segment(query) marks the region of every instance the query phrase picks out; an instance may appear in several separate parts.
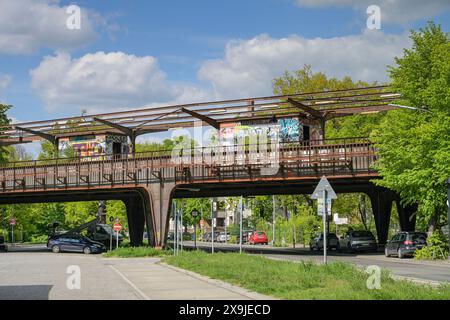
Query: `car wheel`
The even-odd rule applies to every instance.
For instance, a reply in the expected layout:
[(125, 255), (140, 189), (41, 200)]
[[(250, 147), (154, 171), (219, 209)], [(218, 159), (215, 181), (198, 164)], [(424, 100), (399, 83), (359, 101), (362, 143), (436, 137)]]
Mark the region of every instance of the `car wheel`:
[(87, 254), (91, 254), (91, 248), (89, 247), (85, 247), (83, 250), (84, 253)]
[(385, 257), (390, 257), (389, 253), (388, 255), (388, 250), (389, 249), (385, 248)]
[(58, 245), (54, 245), (53, 247), (52, 245), (52, 252), (55, 253), (59, 253), (60, 251), (60, 247)]
[(397, 251), (398, 255), (399, 260), (400, 259), (403, 259), (404, 257), (404, 255), (401, 249), (398, 249), (398, 253)]

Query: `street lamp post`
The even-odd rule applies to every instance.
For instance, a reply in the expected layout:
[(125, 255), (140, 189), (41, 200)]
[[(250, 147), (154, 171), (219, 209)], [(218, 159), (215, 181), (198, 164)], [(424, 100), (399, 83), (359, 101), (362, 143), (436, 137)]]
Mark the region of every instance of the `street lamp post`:
[[(446, 181), (447, 189), (448, 187), (448, 192), (447, 196), (448, 196), (447, 200), (448, 212), (448, 232), (449, 250), (450, 253), (450, 178), (449, 177)], [(449, 260), (450, 258), (450, 254), (449, 255)]]
[(194, 246), (196, 250), (197, 248), (197, 227), (196, 229), (197, 223), (196, 219), (198, 215), (198, 212), (195, 208), (191, 213), (192, 216), (194, 220)]
[(272, 242), (272, 246), (275, 246), (275, 237), (276, 227), (275, 222), (276, 224), (276, 219), (275, 214), (276, 216), (276, 209), (275, 196), (274, 194), (272, 198), (273, 202), (273, 209), (272, 216), (273, 214), (272, 221), (272, 238), (273, 236)]

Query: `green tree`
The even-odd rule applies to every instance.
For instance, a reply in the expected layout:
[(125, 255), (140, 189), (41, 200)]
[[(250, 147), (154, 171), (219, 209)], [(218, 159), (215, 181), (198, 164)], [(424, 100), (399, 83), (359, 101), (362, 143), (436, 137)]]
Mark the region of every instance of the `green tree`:
[(383, 119), (378, 129), (372, 133), (372, 139), (376, 142), (380, 157), (377, 167), (383, 179), (375, 180), (377, 184), (399, 192), (405, 204), (418, 203), (418, 224), (424, 227), (427, 223), (430, 232), (446, 220), (446, 189), (444, 185), (444, 180), (450, 176), (450, 71), (450, 40), (449, 35), (444, 33), (439, 26), (429, 23), (425, 28), (410, 33), (413, 44), (411, 49), (405, 49), (403, 56), (395, 59), (396, 65), (389, 69), (393, 89), (402, 94), (401, 104), (428, 110), (428, 112), (417, 110), (392, 110)]
[[(10, 123), (10, 119), (7, 116), (7, 112), (12, 106), (10, 105), (0, 104), (0, 126), (6, 125)], [(0, 147), (0, 163), (5, 161), (8, 157), (8, 153), (9, 155), (8, 149), (4, 147)], [(0, 135), (4, 134), (0, 128)]]

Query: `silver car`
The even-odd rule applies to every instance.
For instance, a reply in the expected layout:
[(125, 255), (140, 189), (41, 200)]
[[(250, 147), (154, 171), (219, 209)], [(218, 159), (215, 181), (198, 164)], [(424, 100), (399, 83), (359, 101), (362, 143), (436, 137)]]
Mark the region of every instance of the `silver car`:
[(353, 230), (349, 230), (344, 236), (340, 238), (340, 248), (348, 252), (363, 251), (367, 251), (376, 252), (378, 247), (377, 242), (373, 234), (369, 231), (363, 230), (359, 231)]
[(220, 232), (218, 236), (216, 237), (216, 241), (219, 242), (223, 242), (223, 243), (227, 242), (231, 240), (231, 236), (230, 233)]
[[(323, 249), (323, 233), (321, 233), (317, 235), (310, 241), (310, 250), (319, 250)], [(335, 233), (328, 233), (327, 236), (327, 248), (339, 250), (339, 242), (337, 237)]]

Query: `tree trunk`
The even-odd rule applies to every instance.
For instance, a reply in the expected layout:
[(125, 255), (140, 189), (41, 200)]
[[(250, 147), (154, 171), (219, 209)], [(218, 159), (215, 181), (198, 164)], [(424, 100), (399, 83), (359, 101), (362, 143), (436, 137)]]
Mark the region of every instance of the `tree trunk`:
[(358, 207), (361, 218), (361, 220), (364, 226), (365, 230), (369, 230), (368, 229), (366, 221), (367, 214), (366, 213), (365, 196), (363, 193), (359, 198), (359, 205)]
[(429, 236), (434, 233), (437, 229), (438, 222), (439, 218), (439, 214), (438, 213), (434, 213), (430, 218), (428, 222), (428, 234)]

